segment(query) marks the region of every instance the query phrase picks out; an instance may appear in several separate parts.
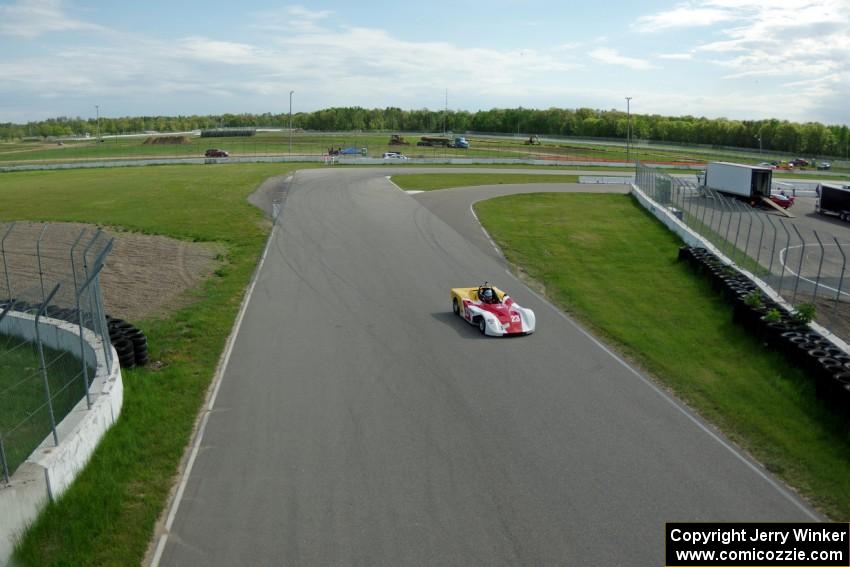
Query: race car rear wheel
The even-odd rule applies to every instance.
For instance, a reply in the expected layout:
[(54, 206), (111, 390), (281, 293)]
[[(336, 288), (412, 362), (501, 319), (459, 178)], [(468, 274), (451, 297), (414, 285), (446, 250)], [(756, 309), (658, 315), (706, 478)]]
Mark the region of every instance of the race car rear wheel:
[(457, 298), (453, 298), (452, 302), (452, 306), (454, 314), (460, 316), (460, 310)]
[(481, 334), (486, 334), (486, 322), (484, 318), (480, 316), (478, 323), (478, 327)]

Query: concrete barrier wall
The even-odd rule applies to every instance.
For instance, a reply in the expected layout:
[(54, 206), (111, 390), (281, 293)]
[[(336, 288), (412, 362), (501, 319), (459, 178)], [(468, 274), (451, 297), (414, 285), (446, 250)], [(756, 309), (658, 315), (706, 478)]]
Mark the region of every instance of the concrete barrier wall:
[[(635, 164), (628, 162), (607, 162), (572, 160), (496, 158), (470, 157), (420, 157), (403, 160), (374, 157), (352, 156), (295, 155), (291, 156), (237, 156), (226, 158), (214, 158), (194, 157), (190, 158), (122, 159), (57, 163), (0, 166), (0, 173), (5, 172), (47, 170), (124, 167), (133, 167), (151, 165), (248, 163), (301, 163), (318, 162), (327, 164), (352, 165), (377, 165), (398, 166), (422, 164), (486, 165), (490, 164), (550, 166), (621, 167), (633, 168)], [(662, 169), (690, 169), (686, 166), (658, 164), (652, 166)]]
[[(103, 344), (96, 335), (84, 327), (83, 344), (86, 360), (91, 364), (90, 395), (92, 405), (89, 410), (85, 399), (81, 400), (57, 427), (60, 443), (56, 447), (51, 433), (13, 475), (9, 484), (0, 481), (0, 565), (6, 564), (16, 541), (45, 505), (62, 494), (86, 464), (103, 435), (119, 417), (123, 402), (123, 384), (116, 353), (110, 344), (114, 361), (112, 372), (108, 369)], [(45, 345), (80, 355), (79, 327), (63, 321), (42, 317), (39, 321), (39, 332)], [(28, 314), (9, 313), (0, 323), (0, 332), (30, 340), (35, 338), (35, 317)]]

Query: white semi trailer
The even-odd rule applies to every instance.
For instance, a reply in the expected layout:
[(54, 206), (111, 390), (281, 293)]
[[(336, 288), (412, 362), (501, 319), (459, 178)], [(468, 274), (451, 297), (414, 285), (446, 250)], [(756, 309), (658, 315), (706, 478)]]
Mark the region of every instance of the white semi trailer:
[(764, 197), (769, 197), (771, 193), (772, 177), (772, 169), (763, 167), (723, 162), (709, 162), (700, 183), (705, 187), (724, 193), (736, 196), (754, 204)]

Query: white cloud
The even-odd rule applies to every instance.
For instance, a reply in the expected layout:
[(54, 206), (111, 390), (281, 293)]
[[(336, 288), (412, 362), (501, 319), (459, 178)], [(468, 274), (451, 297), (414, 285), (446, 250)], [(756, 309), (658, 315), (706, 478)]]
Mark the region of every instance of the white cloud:
[(590, 57), (601, 63), (628, 67), (637, 70), (646, 70), (654, 68), (652, 64), (644, 60), (620, 55), (615, 49), (609, 48), (598, 48), (589, 52)]
[(680, 5), (671, 10), (641, 17), (631, 26), (639, 31), (647, 33), (682, 27), (705, 27), (734, 19), (734, 14), (727, 10), (715, 8), (699, 8), (688, 5)]
[(335, 13), (329, 10), (311, 10), (300, 5), (292, 5), (277, 11), (265, 11), (253, 15), (257, 21), (251, 28), (261, 30), (292, 33), (312, 33), (321, 31), (321, 22), (328, 19)]
[[(696, 26), (713, 26), (711, 33), (702, 35), (707, 41), (686, 48), (686, 53), (711, 55), (708, 63), (725, 71), (721, 79), (739, 82), (742, 88), (758, 89), (757, 81), (768, 78), (770, 86), (785, 85), (780, 90), (763, 94), (777, 101), (790, 100), (794, 103), (776, 102), (770, 105), (772, 111), (783, 107), (796, 114), (801, 107), (812, 111), (822, 101), (835, 99), (841, 94), (841, 83), (834, 78), (850, 74), (850, 2), (846, 0), (707, 0), (679, 4), (671, 9), (638, 18), (632, 27), (640, 31), (655, 31)], [(754, 108), (759, 108), (754, 102), (762, 96), (758, 92), (749, 98)], [(733, 107), (741, 104), (730, 102)], [(672, 58), (661, 54), (660, 58)]]
[(259, 55), (259, 50), (253, 46), (242, 43), (228, 42), (211, 40), (201, 37), (189, 37), (178, 42), (178, 57), (182, 57), (215, 62), (221, 62), (231, 64), (244, 64)]
[(18, 0), (17, 2), (6, 6), (0, 5), (0, 35), (4, 35), (28, 39), (33, 39), (46, 34), (68, 31), (104, 31), (103, 27), (95, 24), (72, 18), (65, 13), (61, 0)]
[(668, 54), (659, 54), (658, 57), (662, 59), (677, 60), (689, 60), (693, 59), (693, 53), (670, 53)]
[(51, 96), (74, 98), (138, 97), (145, 98), (194, 93), (201, 101), (219, 97), (236, 101), (253, 97), (270, 97), (293, 90), (312, 94), (302, 100), (311, 106), (361, 104), (365, 105), (402, 104), (405, 99), (442, 101), (443, 88), (449, 88), (455, 101), (486, 96), (522, 97), (524, 90), (558, 82), (556, 78), (581, 67), (573, 44), (562, 44), (544, 51), (529, 49), (468, 48), (444, 41), (418, 42), (403, 40), (384, 30), (354, 27), (326, 29), (321, 26), (322, 13), (312, 13), (313, 26), (309, 30), (233, 42), (197, 36), (177, 40), (119, 36), (99, 38), (98, 45), (59, 49), (23, 60), (0, 61), (0, 75), (11, 78), (0, 83), (0, 91), (36, 98)]

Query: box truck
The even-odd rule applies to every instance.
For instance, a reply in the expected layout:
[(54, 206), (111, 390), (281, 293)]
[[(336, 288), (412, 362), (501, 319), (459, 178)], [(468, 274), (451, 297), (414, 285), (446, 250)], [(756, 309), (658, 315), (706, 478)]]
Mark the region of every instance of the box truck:
[(834, 214), (844, 221), (850, 221), (850, 187), (830, 184), (822, 184), (818, 184), (817, 191), (818, 196), (815, 209), (817, 213), (824, 214)]
[(771, 194), (772, 176), (772, 169), (763, 167), (722, 162), (710, 162), (700, 180), (702, 186), (724, 193), (736, 196), (753, 204), (765, 197), (769, 198)]

